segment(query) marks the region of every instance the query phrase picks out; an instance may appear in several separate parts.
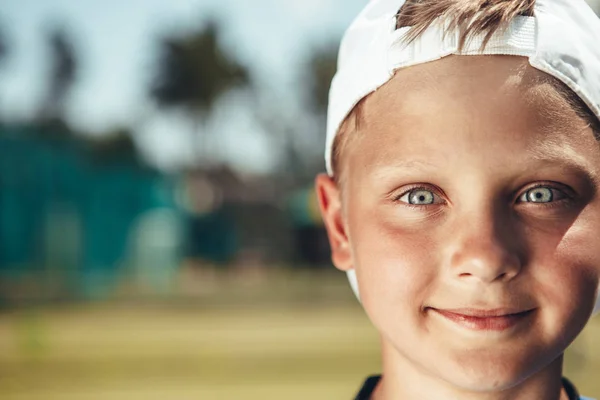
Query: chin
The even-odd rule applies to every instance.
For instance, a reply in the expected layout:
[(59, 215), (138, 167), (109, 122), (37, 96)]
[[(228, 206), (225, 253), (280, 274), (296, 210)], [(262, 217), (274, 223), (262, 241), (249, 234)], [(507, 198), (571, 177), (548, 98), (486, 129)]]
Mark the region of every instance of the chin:
[(520, 357), (514, 357), (514, 354), (494, 354), (491, 352), (477, 352), (477, 354), (461, 354), (461, 356), (454, 358), (454, 362), (446, 368), (445, 380), (453, 386), (471, 392), (498, 392), (510, 389), (520, 384), (536, 373), (539, 368), (532, 364), (531, 359), (523, 359)]
[(456, 373), (451, 376), (448, 376), (446, 380), (454, 387), (459, 388), (467, 392), (477, 392), (481, 393), (488, 392), (501, 392), (512, 388), (520, 384), (528, 377), (518, 374), (502, 373), (486, 374), (478, 370), (476, 374), (466, 374)]

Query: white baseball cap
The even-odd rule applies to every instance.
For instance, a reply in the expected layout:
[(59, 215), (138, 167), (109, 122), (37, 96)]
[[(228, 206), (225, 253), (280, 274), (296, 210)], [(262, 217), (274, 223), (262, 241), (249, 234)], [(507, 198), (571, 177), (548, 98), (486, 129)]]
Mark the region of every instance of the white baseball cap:
[[(329, 96), (325, 158), (328, 174), (333, 175), (331, 162), (333, 141), (342, 123), (359, 101), (389, 81), (396, 70), (410, 66), (436, 60), (449, 55), (511, 55), (527, 57), (531, 66), (556, 78), (565, 84), (583, 100), (594, 114), (600, 119), (600, 20), (584, 0), (537, 0), (534, 7), (534, 16), (517, 16), (506, 29), (496, 31), (482, 51), (483, 36), (467, 41), (459, 52), (459, 30), (447, 32), (443, 20), (433, 24), (413, 42), (407, 44), (405, 38), (410, 27), (396, 28), (396, 16), (406, 0), (372, 0), (358, 16), (345, 33), (340, 46), (337, 72), (332, 81)], [(349, 270), (348, 277), (354, 293), (360, 300), (355, 270)], [(600, 310), (599, 300), (596, 311)]]

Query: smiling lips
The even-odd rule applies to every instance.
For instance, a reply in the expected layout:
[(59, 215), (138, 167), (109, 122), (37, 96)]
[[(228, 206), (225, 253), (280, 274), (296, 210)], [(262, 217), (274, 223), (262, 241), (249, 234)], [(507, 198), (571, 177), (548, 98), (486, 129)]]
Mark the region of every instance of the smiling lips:
[(523, 321), (533, 313), (534, 309), (516, 312), (499, 309), (495, 310), (461, 309), (445, 310), (432, 308), (430, 310), (434, 311), (449, 320), (461, 326), (472, 330), (485, 331), (503, 331), (512, 327)]

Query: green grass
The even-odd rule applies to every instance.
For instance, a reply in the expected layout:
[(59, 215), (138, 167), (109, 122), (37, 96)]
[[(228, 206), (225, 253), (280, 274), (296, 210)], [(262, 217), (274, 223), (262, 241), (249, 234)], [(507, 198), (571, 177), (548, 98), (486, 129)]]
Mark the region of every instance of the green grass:
[[(321, 308), (233, 308), (207, 311), (190, 309), (184, 310), (156, 307), (93, 307), (44, 311), (34, 317), (15, 313), (0, 319), (0, 398), (5, 399), (138, 399), (171, 398), (182, 399), (349, 398), (367, 372), (378, 370), (377, 342), (375, 334), (358, 307), (331, 307)], [(27, 340), (20, 339), (26, 329), (32, 329)]]
[[(121, 400), (184, 399), (298, 399), (350, 399), (367, 374), (379, 371), (379, 361), (377, 336), (357, 302), (344, 294), (336, 301), (324, 300), (314, 286), (309, 295), (302, 298), (300, 289), (286, 299), (251, 301), (240, 294), (236, 302), (215, 302), (208, 308), (206, 301), (173, 303), (169, 305), (124, 303), (75, 305), (16, 311), (0, 314), (0, 397), (4, 400), (84, 400), (107, 399)], [(595, 317), (566, 356), (566, 373), (579, 387), (584, 394), (600, 398), (600, 319)]]

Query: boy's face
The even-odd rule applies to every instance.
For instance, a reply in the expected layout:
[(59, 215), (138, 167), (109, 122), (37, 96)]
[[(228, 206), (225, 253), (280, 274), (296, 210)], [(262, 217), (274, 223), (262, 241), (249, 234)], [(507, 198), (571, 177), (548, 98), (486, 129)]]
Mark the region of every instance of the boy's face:
[(600, 147), (588, 125), (573, 112), (550, 84), (522, 58), (506, 56), (455, 56), (399, 71), (394, 78), (365, 101), (362, 126), (343, 154), (344, 181), (341, 188), (325, 175), (317, 178), (317, 187), (332, 247), (332, 257), (338, 269), (356, 269), (363, 307), (382, 336), (385, 364), (409, 375), (412, 371), (466, 390), (488, 391), (510, 388), (548, 367), (559, 368), (561, 354), (587, 322), (595, 301), (600, 271)]

